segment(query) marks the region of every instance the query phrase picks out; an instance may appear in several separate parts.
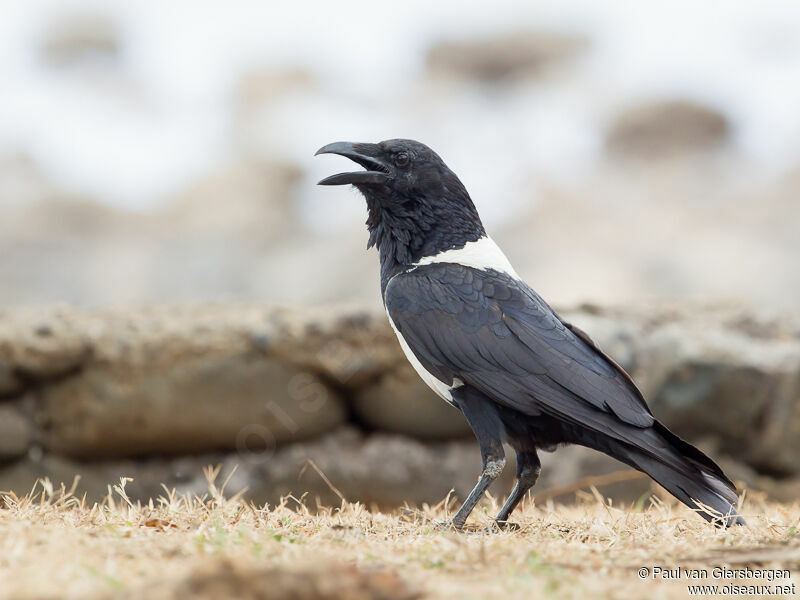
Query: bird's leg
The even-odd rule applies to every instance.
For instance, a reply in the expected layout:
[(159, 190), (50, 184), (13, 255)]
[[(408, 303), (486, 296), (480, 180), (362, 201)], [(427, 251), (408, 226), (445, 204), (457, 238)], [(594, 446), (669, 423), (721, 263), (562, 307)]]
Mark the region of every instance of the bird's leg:
[(452, 526), (460, 530), (464, 525), (468, 517), (481, 497), (493, 481), (501, 474), (506, 462), (505, 458), (501, 457), (494, 459), (488, 459), (484, 454), (483, 461), (483, 470), (478, 482), (455, 515), (452, 520)]
[(535, 450), (530, 452), (522, 451), (517, 453), (517, 481), (510, 495), (497, 515), (495, 520), (497, 525), (502, 528), (508, 526), (508, 519), (510, 515), (525, 495), (535, 484), (538, 478), (541, 468), (541, 464)]
[(483, 467), (481, 475), (478, 482), (453, 518), (451, 524), (457, 529), (461, 529), (480, 498), (495, 479), (501, 474), (506, 462), (505, 455), (502, 445), (502, 437), (503, 427), (496, 409), (494, 403), (479, 392), (467, 386), (463, 386), (454, 390), (453, 395), (455, 401), (465, 416), (477, 439), (480, 447)]

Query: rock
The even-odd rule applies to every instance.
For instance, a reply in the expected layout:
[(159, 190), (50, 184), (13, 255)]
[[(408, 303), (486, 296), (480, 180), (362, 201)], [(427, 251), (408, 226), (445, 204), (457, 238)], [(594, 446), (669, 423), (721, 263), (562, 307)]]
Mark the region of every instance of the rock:
[(328, 306), (304, 311), (274, 311), (270, 323), (274, 333), (255, 330), (252, 340), (255, 345), (278, 359), (322, 374), (340, 386), (352, 392), (399, 364), (406, 365), (406, 360), (394, 334), (388, 324), (385, 313), (353, 307), (332, 307)]
[[(223, 472), (229, 472), (239, 466), (229, 485), (230, 493), (247, 488), (247, 495), (258, 504), (277, 504), (282, 497), (306, 498), (305, 503), (310, 507), (340, 505), (341, 499), (331, 486), (335, 487), (347, 500), (382, 508), (394, 508), (406, 502), (412, 505), (441, 502), (452, 489), (463, 499), (477, 480), (480, 470), (480, 453), (475, 442), (452, 442), (425, 444), (402, 436), (379, 434), (364, 436), (352, 428), (345, 428), (320, 439), (286, 446), (274, 452), (229, 455), (223, 464)], [(514, 468), (507, 468), (499, 485), (510, 486)], [(198, 487), (201, 481), (194, 481), (189, 486)], [(322, 472), (330, 485), (322, 478)]]
[[(105, 460), (84, 462), (52, 454), (31, 453), (24, 458), (0, 468), (0, 491), (5, 492), (13, 491), (19, 498), (28, 493), (35, 487), (40, 493), (43, 488), (37, 481), (47, 479), (56, 491), (60, 489), (62, 482), (68, 491), (75, 483), (75, 494), (78, 498), (85, 494), (88, 502), (100, 502), (108, 495), (110, 487), (119, 485), (121, 478), (129, 479), (125, 485), (125, 492), (129, 499), (146, 501), (165, 495), (164, 487), (171, 489), (181, 486), (186, 493), (206, 494), (209, 487), (202, 474), (205, 467), (221, 463), (222, 459), (219, 455), (206, 455), (172, 458), (156, 458), (138, 461), (128, 460)], [(117, 502), (121, 498), (118, 492), (112, 490), (112, 495)], [(194, 487), (187, 486), (188, 481), (197, 481)]]
[(54, 378), (76, 370), (86, 361), (90, 353), (90, 346), (86, 331), (81, 328), (80, 318), (64, 309), (22, 309), (13, 311), (0, 311), (0, 394), (4, 390), (8, 393), (19, 387), (19, 378), (37, 381)]
[[(77, 487), (78, 496), (86, 492), (89, 502), (101, 501), (108, 494), (108, 485), (117, 485), (121, 477), (134, 478), (125, 487), (129, 499), (145, 501), (164, 495), (163, 484), (181, 494), (202, 495), (209, 491), (203, 468), (209, 465), (222, 465), (218, 485), (233, 473), (224, 492), (229, 496), (244, 491), (244, 498), (260, 505), (267, 503), (275, 505), (284, 497), (304, 498), (308, 507), (340, 505), (341, 500), (331, 487), (335, 486), (347, 499), (385, 508), (394, 508), (407, 502), (411, 505), (441, 502), (453, 488), (459, 498), (465, 498), (477, 479), (480, 469), (480, 454), (476, 443), (472, 441), (425, 444), (400, 436), (380, 434), (364, 436), (352, 428), (344, 428), (314, 440), (288, 444), (279, 448), (241, 449), (238, 453), (126, 460), (79, 461), (47, 453), (37, 460), (27, 457), (0, 470), (0, 491), (12, 490), (19, 496), (29, 492), (37, 479), (47, 477), (57, 489), (63, 481), (68, 489), (77, 474), (81, 478)], [(511, 459), (494, 493), (507, 493), (513, 481), (514, 467)], [(330, 481), (330, 486), (317, 470)]]
[[(224, 493), (228, 498), (240, 492), (246, 501), (274, 506), (283, 498), (301, 499), (311, 510), (319, 506), (337, 506), (342, 502), (334, 487), (349, 501), (360, 501), (368, 506), (390, 510), (406, 504), (415, 506), (439, 504), (453, 489), (452, 504), (465, 498), (476, 481), (480, 470), (480, 453), (473, 440), (422, 443), (403, 436), (382, 434), (363, 435), (352, 428), (342, 428), (315, 440), (289, 444), (280, 448), (230, 454), (206, 454), (193, 456), (150, 458), (142, 460), (108, 460), (83, 462), (47, 454), (36, 459), (28, 457), (0, 469), (0, 491), (13, 491), (19, 497), (31, 490), (37, 478), (47, 478), (56, 490), (63, 483), (70, 489), (76, 475), (80, 476), (75, 493), (79, 496), (86, 494), (88, 502), (100, 502), (108, 493), (108, 486), (119, 485), (121, 477), (133, 478), (125, 484), (125, 494), (132, 500), (145, 502), (166, 495), (163, 486), (180, 494), (203, 496), (210, 491), (204, 470), (207, 466), (221, 466), (216, 485), (228, 480)], [(603, 496), (625, 505), (644, 499), (653, 491), (650, 479), (631, 472), (628, 467), (598, 452), (576, 446), (568, 446), (551, 453), (540, 453), (543, 465), (540, 478), (532, 493), (535, 503), (542, 504), (551, 501), (567, 504), (590, 492), (590, 485), (595, 485)], [(777, 499), (789, 499), (799, 479), (778, 480), (760, 475), (751, 468), (704, 444), (702, 448), (715, 457), (734, 480)], [(515, 468), (513, 451), (507, 449), (508, 463), (501, 477), (491, 488), (491, 496), (501, 503), (513, 485)], [(119, 500), (120, 494), (113, 490), (114, 499)]]
[(408, 435), (419, 439), (445, 439), (471, 435), (471, 430), (461, 412), (448, 404), (435, 394), (409, 365), (403, 365), (385, 374), (373, 383), (358, 390), (352, 402), (354, 411), (359, 421), (371, 429), (388, 432)]
[(52, 489), (57, 492), (63, 482), (66, 490), (71, 488), (78, 474), (79, 480), (75, 494), (79, 496), (86, 492), (88, 502), (100, 502), (107, 492), (107, 485), (119, 483), (119, 477), (113, 478), (93, 465), (87, 468), (66, 458), (50, 455), (34, 458), (27, 457), (4, 467), (0, 467), (0, 492), (5, 493), (13, 492), (17, 497), (22, 497), (32, 492), (36, 494), (40, 493), (46, 488), (40, 482), (47, 480), (46, 486), (52, 484)]
[[(175, 396), (186, 393), (206, 399), (192, 409), (227, 411), (221, 405), (240, 393), (242, 397), (234, 401), (242, 414), (228, 414), (226, 431), (208, 438), (210, 445), (193, 446), (205, 434), (189, 435), (189, 423), (155, 427), (164, 436), (168, 430), (183, 431), (187, 437), (161, 441), (151, 449), (140, 446), (136, 453), (189, 449), (214, 449), (226, 439), (222, 447), (233, 448), (237, 432), (245, 425), (268, 426), (278, 442), (296, 437), (268, 415), (257, 416), (264, 412), (265, 393), (281, 407), (285, 406), (301, 438), (336, 424), (344, 417), (338, 394), (319, 382), (319, 376), (333, 382), (337, 388), (352, 391), (404, 358), (384, 318), (368, 311), (327, 308), (316, 310), (293, 310), (254, 306), (246, 307), (207, 306), (190, 308), (166, 307), (128, 311), (89, 312), (56, 310), (14, 310), (0, 313), (0, 395), (19, 393), (26, 381), (33, 386), (50, 379), (75, 375), (43, 388), (40, 418), (52, 428), (46, 437), (55, 446), (71, 452), (85, 444), (85, 450), (100, 442), (107, 424), (124, 415), (128, 424), (153, 426), (152, 420), (168, 416), (173, 407), (192, 401)], [(293, 401), (287, 386), (290, 381), (296, 382), (301, 396), (309, 390), (325, 390), (331, 402), (314, 415), (302, 410), (302, 402)], [(134, 428), (119, 438), (119, 444), (135, 446), (151, 434)], [(215, 387), (205, 385), (210, 376)], [(205, 391), (219, 395), (214, 400)]]
[[(480, 454), (476, 442), (466, 441), (425, 444), (400, 436), (377, 434), (366, 436), (351, 428), (342, 429), (311, 441), (288, 444), (279, 448), (242, 449), (237, 453), (125, 460), (79, 461), (47, 453), (37, 460), (27, 457), (0, 470), (0, 491), (12, 490), (19, 496), (27, 493), (38, 479), (47, 477), (56, 488), (63, 482), (69, 489), (76, 475), (81, 476), (76, 493), (85, 494), (90, 502), (102, 500), (108, 494), (108, 485), (117, 485), (122, 477), (132, 478), (125, 489), (129, 499), (144, 501), (164, 495), (163, 485), (181, 494), (204, 495), (209, 488), (204, 472), (205, 466), (222, 465), (217, 485), (230, 476), (225, 492), (228, 497), (243, 491), (244, 498), (258, 504), (276, 504), (284, 497), (304, 498), (308, 507), (340, 505), (341, 500), (331, 486), (336, 487), (348, 500), (391, 509), (407, 502), (411, 505), (441, 502), (453, 488), (458, 497), (465, 498), (477, 480), (480, 469)], [(512, 456), (494, 493), (507, 493), (513, 481), (514, 469)]]
[[(217, 305), (86, 311), (50, 309), (0, 311), (0, 383), (6, 395), (25, 393), (34, 405), (35, 429), (27, 439), (43, 443), (47, 451), (88, 459), (172, 454), (240, 451), (225, 463), (263, 459), (256, 470), (243, 469), (242, 476), (262, 500), (305, 491), (296, 479), (307, 457), (326, 465), (353, 497), (393, 505), (418, 478), (423, 502), (454, 486), (460, 494), (471, 486), (479, 468), (478, 450), (461, 416), (433, 395), (409, 367), (383, 314), (352, 307), (323, 306), (317, 309), (293, 309), (246, 305)], [(659, 419), (689, 441), (707, 438), (715, 444), (712, 457), (726, 455), (762, 476), (797, 478), (800, 445), (800, 319), (718, 307), (691, 306), (623, 310), (584, 306), (560, 312), (629, 369)], [(333, 442), (321, 436), (346, 422), (349, 402), (356, 422), (371, 430), (435, 440), (466, 436), (459, 452), (447, 445), (424, 444), (398, 436), (370, 436), (362, 440)], [(569, 472), (564, 452), (557, 452), (554, 472)], [(455, 465), (439, 479), (426, 475), (447, 468), (447, 459)], [(325, 487), (312, 489), (330, 502), (331, 492)], [(13, 456), (32, 443), (14, 442)], [(587, 463), (589, 473), (601, 470), (599, 464)], [(307, 469), (302, 481), (314, 475)]]
[(488, 82), (505, 81), (540, 76), (546, 71), (558, 66), (582, 53), (588, 47), (588, 41), (583, 36), (545, 31), (517, 31), (478, 41), (444, 41), (433, 46), (428, 52), (427, 61), (429, 71), (436, 75), (445, 75)]
[(313, 374), (291, 369), (256, 354), (227, 354), (185, 358), (178, 361), (152, 364), (139, 368), (92, 366), (79, 375), (42, 389), (40, 417), (44, 430), (43, 442), (48, 449), (76, 456), (126, 456), (157, 453), (196, 452), (275, 445), (292, 440), (309, 438), (334, 428), (344, 420), (344, 409), (338, 394), (326, 386)]
[(40, 54), (44, 61), (52, 66), (60, 67), (69, 66), (85, 61), (101, 59), (106, 60), (115, 60), (121, 52), (121, 44), (115, 23), (107, 16), (88, 14), (73, 14), (59, 19), (53, 23), (40, 48)]
[(723, 452), (763, 471), (774, 474), (800, 473), (797, 457), (800, 453), (800, 338), (757, 337), (706, 315), (693, 319), (687, 318), (658, 327), (644, 340), (637, 354), (645, 389), (650, 389), (649, 400), (654, 413), (678, 434), (690, 440), (709, 435), (717, 439)]
[(0, 358), (7, 355), (9, 368), (19, 367), (32, 374), (57, 375), (91, 364), (116, 365), (141, 369), (157, 364), (166, 365), (187, 356), (202, 354), (243, 353), (253, 352), (321, 375), (351, 389), (377, 377), (400, 360), (405, 360), (383, 313), (345, 305), (327, 305), (316, 308), (287, 308), (265, 305), (210, 304), (187, 306), (154, 306), (131, 310), (88, 311), (55, 309), (0, 311)]
[(5, 403), (0, 405), (0, 463), (19, 457), (26, 453), (34, 437), (34, 432), (32, 424), (29, 419), (25, 417), (18, 404)]
[(16, 395), (23, 387), (22, 383), (19, 379), (13, 372), (12, 366), (0, 358), (0, 398)]
[(636, 105), (622, 110), (614, 119), (606, 136), (606, 147), (615, 154), (648, 157), (665, 156), (700, 150), (710, 150), (723, 145), (727, 140), (729, 134), (730, 126), (726, 117), (713, 109), (693, 102), (682, 100), (665, 100)]
[[(364, 436), (351, 428), (344, 428), (318, 440), (289, 445), (272, 452), (228, 456), (223, 463), (222, 473), (229, 473), (238, 466), (229, 484), (229, 494), (247, 488), (246, 496), (257, 504), (275, 504), (283, 497), (305, 498), (306, 506), (337, 506), (342, 500), (330, 486), (334, 487), (349, 501), (359, 501), (369, 506), (390, 509), (407, 504), (414, 506), (439, 503), (452, 491), (453, 503), (465, 498), (476, 483), (481, 468), (480, 453), (475, 440), (423, 443), (404, 436), (376, 433)], [(598, 452), (575, 446), (560, 449), (554, 453), (541, 453), (543, 469), (533, 495), (543, 494), (569, 486), (584, 477), (602, 475), (628, 469), (628, 467)], [(625, 503), (634, 501), (650, 490), (650, 479), (641, 478), (599, 488), (604, 495)], [(500, 501), (511, 491), (516, 467), (514, 451), (506, 447), (508, 463), (501, 476), (492, 486), (490, 494)], [(557, 502), (566, 503), (574, 501), (577, 490), (571, 489), (555, 497)], [(187, 491), (203, 489), (204, 479), (199, 475), (185, 486)], [(322, 472), (330, 483), (326, 482), (317, 470)]]

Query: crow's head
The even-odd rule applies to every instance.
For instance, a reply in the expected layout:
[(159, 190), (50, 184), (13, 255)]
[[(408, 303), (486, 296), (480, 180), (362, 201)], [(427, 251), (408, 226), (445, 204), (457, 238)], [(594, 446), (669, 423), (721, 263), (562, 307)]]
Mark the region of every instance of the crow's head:
[(354, 184), (368, 197), (390, 193), (402, 196), (425, 194), (441, 188), (448, 176), (457, 180), (438, 155), (424, 144), (412, 140), (394, 139), (375, 144), (365, 143), (337, 142), (322, 147), (316, 154), (330, 153), (344, 156), (358, 163), (367, 170), (337, 174), (319, 181), (319, 185), (333, 185)]
[(370, 246), (378, 244), (382, 260), (396, 260), (402, 263), (412, 263), (421, 258), (447, 249), (461, 247), (485, 234), (477, 212), (463, 184), (435, 152), (420, 142), (403, 139), (392, 139), (375, 144), (369, 143), (336, 142), (322, 147), (316, 154), (330, 153), (346, 156), (367, 170), (336, 174), (320, 181), (319, 185), (337, 185), (352, 184), (366, 197), (369, 214), (367, 222), (370, 233)]

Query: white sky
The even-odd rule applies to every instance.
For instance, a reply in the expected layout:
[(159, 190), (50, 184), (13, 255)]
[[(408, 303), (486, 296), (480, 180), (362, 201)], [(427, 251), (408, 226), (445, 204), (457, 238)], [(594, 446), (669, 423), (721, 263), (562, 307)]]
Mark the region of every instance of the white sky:
[[(303, 65), (319, 80), (317, 91), (297, 94), (276, 106), (260, 148), (266, 154), (297, 161), (311, 172), (303, 195), (311, 197), (313, 181), (341, 166), (332, 159), (311, 159), (317, 147), (338, 139), (374, 141), (391, 137), (414, 137), (432, 145), (461, 176), (491, 221), (493, 204), (482, 198), (517, 185), (524, 172), (558, 178), (575, 177), (591, 166), (599, 151), (603, 124), (621, 104), (637, 98), (677, 95), (700, 99), (724, 110), (735, 120), (737, 150), (770, 173), (800, 164), (800, 3), (792, 0), (748, 2), (638, 2), (579, 0), (560, 2), (497, 1), (490, 4), (437, 0), (395, 2), (323, 1), (263, 2), (204, 2), (195, 0), (96, 2), (54, 0), (0, 1), (0, 153), (28, 152), (60, 186), (105, 201), (135, 207), (151, 207), (238, 151), (231, 133), (231, 96), (238, 76), (251, 67)], [(548, 86), (519, 86), (506, 93), (490, 94), (468, 86), (428, 99), (420, 86), (426, 47), (444, 36), (472, 37), (527, 26), (587, 33), (594, 47), (572, 73)], [(60, 72), (42, 65), (36, 48), (53, 18), (89, 9), (109, 15), (120, 25), (124, 46), (121, 71)], [(352, 219), (305, 198), (333, 222)]]

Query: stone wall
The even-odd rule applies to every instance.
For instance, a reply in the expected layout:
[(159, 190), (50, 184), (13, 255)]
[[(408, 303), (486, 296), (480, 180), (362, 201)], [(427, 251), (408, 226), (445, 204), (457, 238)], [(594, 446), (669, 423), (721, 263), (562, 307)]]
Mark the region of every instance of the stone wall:
[[(304, 493), (324, 504), (337, 503), (340, 496), (381, 506), (441, 501), (452, 487), (460, 495), (473, 485), (480, 465), (479, 453), (463, 417), (432, 394), (410, 369), (382, 313), (349, 306), (296, 309), (246, 305), (214, 305), (87, 311), (59, 308), (0, 311), (0, 490), (26, 493), (38, 476), (69, 484), (80, 474), (79, 489), (96, 501), (121, 477), (133, 477), (126, 490), (134, 499), (163, 495), (162, 483), (180, 491), (205, 492), (204, 465), (222, 465), (231, 493), (242, 490), (257, 502), (274, 502), (288, 494), (300, 498)], [(798, 495), (800, 484), (800, 317), (759, 315), (732, 308), (664, 307), (632, 311), (583, 306), (562, 312), (564, 317), (587, 331), (635, 376), (658, 419), (718, 457), (733, 478), (782, 500)], [(578, 448), (565, 448), (546, 456), (538, 491), (569, 485), (583, 476), (615, 472), (625, 467), (602, 455)], [(604, 493), (628, 500), (649, 490), (646, 479), (604, 489)], [(513, 466), (504, 473), (506, 486), (513, 476)]]

